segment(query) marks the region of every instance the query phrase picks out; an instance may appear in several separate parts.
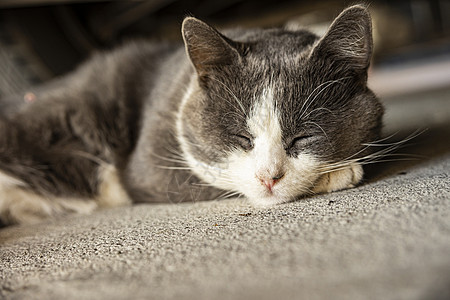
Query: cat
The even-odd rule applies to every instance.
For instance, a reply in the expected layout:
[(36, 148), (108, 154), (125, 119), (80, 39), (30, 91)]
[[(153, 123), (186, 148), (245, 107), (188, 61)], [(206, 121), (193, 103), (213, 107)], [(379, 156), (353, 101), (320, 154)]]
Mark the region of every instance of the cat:
[(96, 54), (72, 73), (19, 96), (2, 99), (0, 106), (0, 218), (4, 224), (34, 223), (51, 216), (64, 215), (71, 212), (88, 213), (99, 207), (117, 206), (140, 202), (174, 202), (208, 200), (244, 195), (255, 206), (270, 206), (299, 199), (308, 195), (330, 192), (353, 187), (361, 181), (363, 174), (361, 160), (369, 151), (364, 145), (379, 138), (383, 109), (378, 99), (366, 85), (372, 50), (371, 18), (366, 7), (358, 5), (345, 9), (333, 22), (324, 36), (320, 37), (306, 30), (268, 29), (235, 29), (221, 32), (195, 17), (185, 17), (181, 28), (184, 45), (146, 42), (130, 42), (112, 51)]

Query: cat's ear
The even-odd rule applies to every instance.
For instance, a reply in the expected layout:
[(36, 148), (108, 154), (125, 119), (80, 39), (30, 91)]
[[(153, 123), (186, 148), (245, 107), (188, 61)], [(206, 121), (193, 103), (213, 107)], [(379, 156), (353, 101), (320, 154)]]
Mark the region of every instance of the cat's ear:
[(344, 10), (333, 22), (327, 32), (318, 42), (311, 53), (311, 57), (315, 56), (328, 58), (334, 61), (345, 63), (347, 67), (359, 70), (366, 70), (369, 66), (372, 53), (372, 33), (371, 18), (367, 8), (361, 5), (355, 5)]
[(237, 61), (240, 56), (232, 41), (227, 38), (217, 31), (217, 30), (196, 18), (192, 17), (188, 17), (184, 19), (182, 26), (182, 33), (187, 53), (197, 72), (200, 78), (205, 77), (211, 69), (226, 65), (230, 65)]

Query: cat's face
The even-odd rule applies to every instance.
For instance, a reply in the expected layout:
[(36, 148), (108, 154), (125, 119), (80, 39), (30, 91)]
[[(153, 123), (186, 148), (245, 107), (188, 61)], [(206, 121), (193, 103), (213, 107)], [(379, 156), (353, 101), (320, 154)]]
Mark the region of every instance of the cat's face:
[(183, 30), (188, 54), (198, 74), (191, 82), (182, 103), (177, 124), (180, 143), (188, 164), (195, 174), (207, 183), (226, 190), (236, 191), (247, 196), (253, 203), (267, 205), (289, 201), (314, 191), (314, 187), (332, 163), (344, 161), (360, 151), (363, 143), (373, 141), (379, 133), (381, 108), (375, 97), (366, 87), (366, 74), (371, 52), (370, 20), (364, 8), (356, 7), (344, 11), (335, 21), (326, 36), (321, 39), (306, 31), (290, 32), (279, 29), (251, 31), (229, 40), (207, 25), (193, 18), (185, 20)]

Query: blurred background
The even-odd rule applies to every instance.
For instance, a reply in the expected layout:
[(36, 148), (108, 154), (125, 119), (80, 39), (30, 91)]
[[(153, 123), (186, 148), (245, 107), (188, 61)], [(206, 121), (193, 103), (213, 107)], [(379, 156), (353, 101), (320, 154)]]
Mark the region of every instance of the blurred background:
[[(228, 0), (215, 1), (207, 0), (92, 1), (84, 0), (0, 0), (0, 95), (21, 91), (31, 86), (68, 72), (97, 49), (109, 48), (125, 40), (137, 37), (181, 41), (180, 26), (184, 16), (193, 15), (219, 27), (239, 26), (244, 27), (264, 26), (269, 27), (282, 25), (307, 27), (320, 34), (324, 32), (331, 21), (341, 10), (356, 1)], [(450, 86), (450, 0), (406, 0), (394, 1), (372, 0), (369, 4), (373, 18), (375, 50), (370, 77), (370, 86), (382, 97), (439, 89)]]

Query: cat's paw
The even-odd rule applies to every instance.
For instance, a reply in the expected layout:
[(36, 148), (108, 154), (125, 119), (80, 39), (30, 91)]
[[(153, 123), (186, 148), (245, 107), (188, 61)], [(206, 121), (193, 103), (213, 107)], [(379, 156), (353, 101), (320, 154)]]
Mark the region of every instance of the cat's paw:
[(361, 164), (351, 164), (346, 168), (327, 173), (321, 176), (314, 186), (313, 191), (315, 193), (324, 193), (336, 191), (353, 187), (360, 182), (363, 176), (363, 170)]

